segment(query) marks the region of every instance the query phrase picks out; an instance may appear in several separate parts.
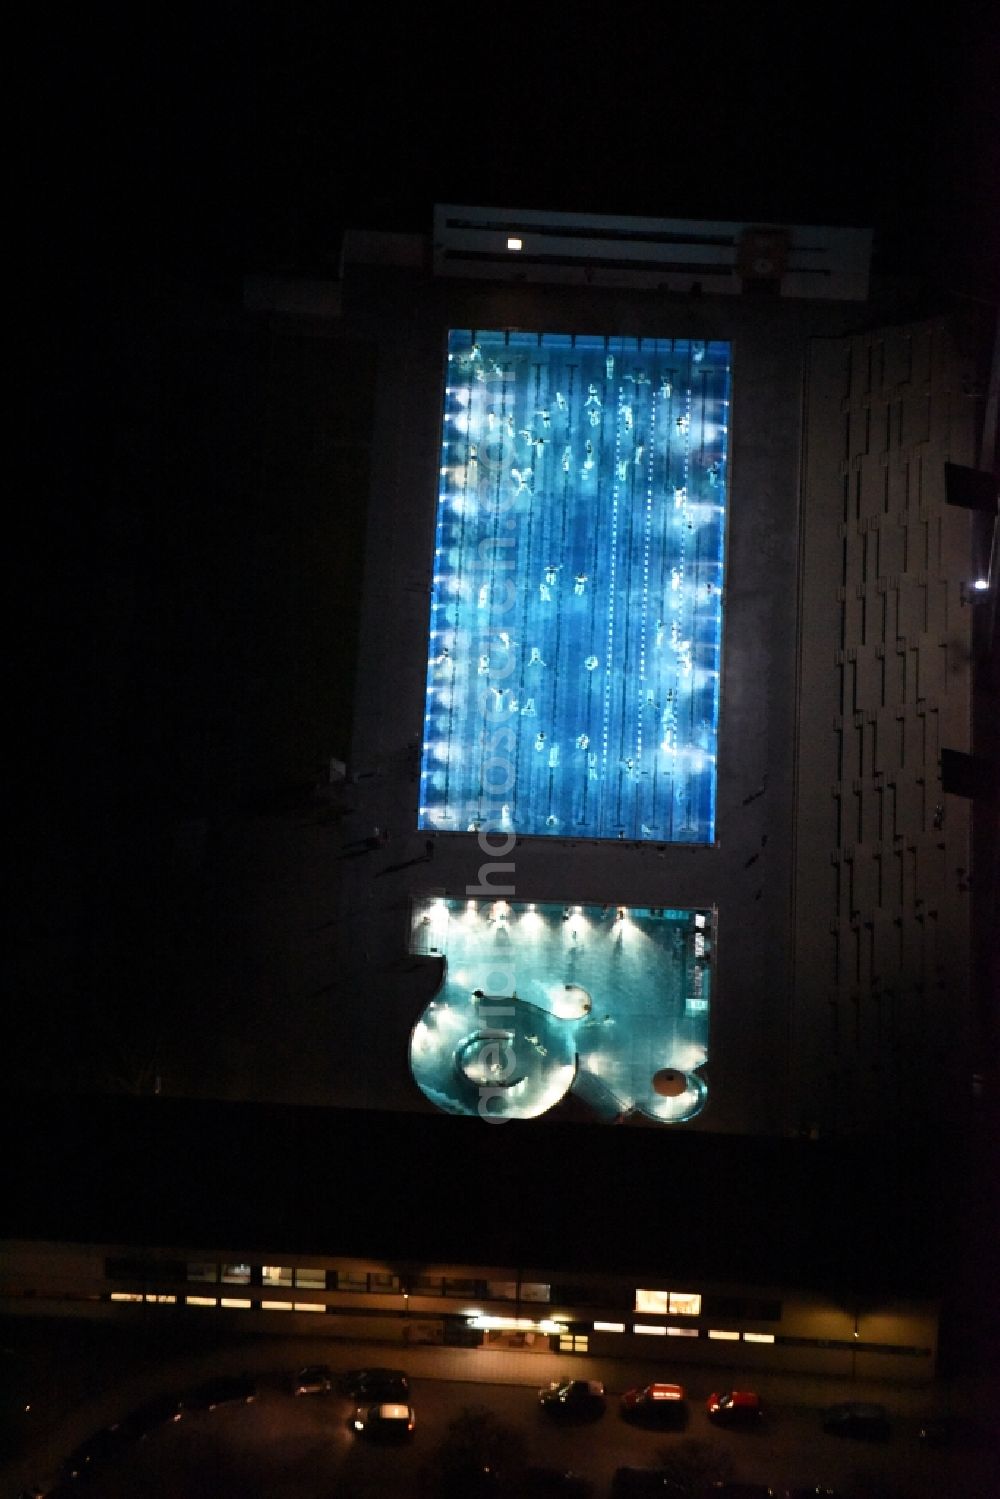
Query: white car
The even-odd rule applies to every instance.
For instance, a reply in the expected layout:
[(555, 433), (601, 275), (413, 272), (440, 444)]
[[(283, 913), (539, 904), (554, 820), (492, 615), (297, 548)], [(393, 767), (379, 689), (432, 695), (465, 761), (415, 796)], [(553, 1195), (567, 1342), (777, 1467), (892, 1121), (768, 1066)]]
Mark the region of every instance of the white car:
[(353, 1420), (354, 1431), (374, 1437), (390, 1438), (395, 1437), (408, 1437), (415, 1429), (415, 1414), (413, 1408), (407, 1404), (383, 1403), (369, 1406), (357, 1406)]

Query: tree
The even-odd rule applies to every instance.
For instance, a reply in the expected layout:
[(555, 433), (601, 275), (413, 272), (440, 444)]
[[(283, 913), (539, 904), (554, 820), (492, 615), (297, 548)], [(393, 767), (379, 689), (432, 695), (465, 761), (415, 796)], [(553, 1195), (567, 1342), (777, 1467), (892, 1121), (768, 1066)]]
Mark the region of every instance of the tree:
[(525, 1442), (520, 1433), (503, 1423), (484, 1406), (465, 1406), (452, 1421), (424, 1471), (425, 1492), (436, 1499), (509, 1499), (516, 1499), (526, 1460)]

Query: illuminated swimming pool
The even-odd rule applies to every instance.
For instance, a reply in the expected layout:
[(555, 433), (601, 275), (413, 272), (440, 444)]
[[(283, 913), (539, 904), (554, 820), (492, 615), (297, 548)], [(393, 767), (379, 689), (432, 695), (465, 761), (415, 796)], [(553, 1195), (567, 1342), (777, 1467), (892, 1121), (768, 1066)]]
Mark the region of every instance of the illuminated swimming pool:
[(730, 372), (729, 343), (463, 330), (449, 333), (427, 674), (419, 827), (439, 831), (509, 830), (531, 835), (700, 843), (714, 839)]
[(605, 1121), (637, 1112), (658, 1123), (690, 1120), (704, 1108), (708, 1086), (701, 1072), (707, 1060), (713, 921), (711, 911), (542, 904), (426, 898), (414, 902), (412, 951), (446, 958), (444, 984), (413, 1029), (410, 1050), (411, 1074), (426, 1097), (444, 1112), (501, 1119), (538, 1117), (571, 1091)]

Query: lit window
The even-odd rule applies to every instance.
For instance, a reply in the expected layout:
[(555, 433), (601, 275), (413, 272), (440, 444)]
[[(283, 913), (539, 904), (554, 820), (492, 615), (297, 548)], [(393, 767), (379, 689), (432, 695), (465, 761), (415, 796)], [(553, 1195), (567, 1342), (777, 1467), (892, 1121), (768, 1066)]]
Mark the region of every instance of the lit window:
[(632, 1331), (637, 1334), (663, 1336), (667, 1333), (664, 1326), (641, 1324), (635, 1324)]
[(551, 1290), (550, 1284), (521, 1282), (520, 1294), (522, 1301), (549, 1303)]
[(649, 1314), (666, 1314), (668, 1310), (668, 1303), (669, 1293), (664, 1291), (636, 1289), (634, 1311)]
[(696, 1338), (700, 1335), (698, 1328), (684, 1328), (672, 1326), (668, 1326), (666, 1330), (669, 1336), (692, 1337)]
[(559, 1351), (566, 1352), (586, 1353), (588, 1349), (588, 1335), (564, 1333), (559, 1336)]
[(727, 1330), (709, 1329), (708, 1336), (710, 1339), (723, 1340), (739, 1340), (740, 1336), (739, 1332)]
[(236, 1309), (250, 1309), (253, 1303), (247, 1299), (227, 1298), (221, 1298), (220, 1304), (223, 1308)]
[(208, 1306), (215, 1307), (217, 1303), (215, 1298), (198, 1296), (187, 1296), (185, 1299), (187, 1305), (192, 1306)]
[(701, 1312), (702, 1298), (700, 1294), (692, 1293), (669, 1292), (669, 1311), (671, 1315), (698, 1316)]
[(495, 1281), (486, 1281), (486, 1297), (490, 1299), (517, 1300), (517, 1282)]
[(140, 1303), (144, 1300), (142, 1293), (114, 1292), (109, 1296), (112, 1302), (136, 1302)]
[(321, 1303), (293, 1303), (293, 1309), (297, 1312), (301, 1312), (322, 1313), (326, 1311), (325, 1305)]
[(595, 1321), (592, 1329), (596, 1332), (601, 1331), (605, 1332), (624, 1333), (626, 1324), (618, 1322)]
[(222, 1269), (222, 1281), (227, 1283), (250, 1284), (250, 1266), (246, 1264), (223, 1264)]
[(147, 1294), (144, 1299), (146, 1303), (159, 1304), (175, 1304), (177, 1300), (176, 1296), (172, 1294)]
[(758, 1343), (773, 1344), (776, 1338), (773, 1334), (745, 1332), (743, 1335), (744, 1341)]
[(261, 1302), (260, 1306), (262, 1310), (275, 1311), (288, 1311), (292, 1310), (292, 1303), (287, 1301), (266, 1300)]
[[(299, 1287), (326, 1289), (326, 1271), (321, 1268), (295, 1268), (294, 1273), (294, 1286)], [(362, 1281), (366, 1283), (366, 1277), (362, 1276)]]
[(523, 247), (523, 242), (521, 238), (514, 236), (508, 236), (506, 243), (507, 249), (511, 251), (520, 251)]
[(264, 1265), (262, 1269), (262, 1280), (264, 1285), (292, 1285), (292, 1267)]

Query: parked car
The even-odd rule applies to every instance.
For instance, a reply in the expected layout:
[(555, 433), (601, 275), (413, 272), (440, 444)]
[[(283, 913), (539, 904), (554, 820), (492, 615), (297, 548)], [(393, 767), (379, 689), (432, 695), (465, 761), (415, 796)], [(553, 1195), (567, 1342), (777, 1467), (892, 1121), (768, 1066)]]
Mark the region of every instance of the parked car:
[(624, 1418), (644, 1424), (668, 1427), (681, 1427), (687, 1424), (687, 1409), (683, 1387), (675, 1383), (655, 1382), (646, 1386), (630, 1388), (621, 1395), (619, 1405), (620, 1413)]
[(559, 1381), (539, 1390), (538, 1397), (540, 1408), (547, 1414), (557, 1418), (580, 1419), (597, 1419), (603, 1414), (606, 1406), (604, 1385), (600, 1381), (573, 1379)]
[(193, 1411), (213, 1410), (222, 1405), (254, 1403), (259, 1397), (255, 1382), (248, 1376), (240, 1376), (220, 1376), (209, 1380), (197, 1387), (186, 1396), (184, 1403), (186, 1408)]
[(357, 1403), (369, 1405), (379, 1403), (407, 1404), (410, 1386), (408, 1377), (403, 1370), (383, 1367), (372, 1367), (348, 1371), (341, 1379), (341, 1392), (354, 1398)]
[(763, 1417), (763, 1409), (759, 1394), (750, 1390), (733, 1390), (710, 1395), (707, 1404), (707, 1413), (710, 1420), (719, 1425), (752, 1429), (758, 1427)]
[(822, 1429), (830, 1434), (866, 1440), (884, 1441), (889, 1438), (891, 1429), (887, 1409), (880, 1404), (857, 1402), (842, 1402), (829, 1407), (823, 1412)]
[(619, 1467), (614, 1474), (611, 1490), (611, 1499), (669, 1499), (673, 1496), (685, 1495), (688, 1491), (662, 1470), (649, 1468)]
[(390, 1402), (382, 1402), (369, 1405), (360, 1405), (356, 1408), (352, 1423), (355, 1432), (378, 1439), (408, 1438), (415, 1430), (415, 1412), (409, 1404)]
[(295, 1396), (332, 1393), (334, 1386), (333, 1374), (327, 1365), (319, 1364), (304, 1367), (297, 1372), (292, 1381), (292, 1389)]

